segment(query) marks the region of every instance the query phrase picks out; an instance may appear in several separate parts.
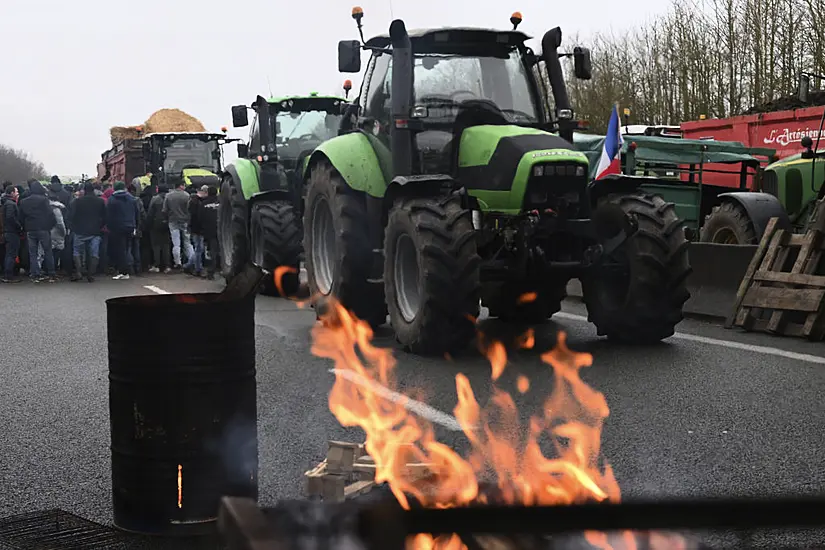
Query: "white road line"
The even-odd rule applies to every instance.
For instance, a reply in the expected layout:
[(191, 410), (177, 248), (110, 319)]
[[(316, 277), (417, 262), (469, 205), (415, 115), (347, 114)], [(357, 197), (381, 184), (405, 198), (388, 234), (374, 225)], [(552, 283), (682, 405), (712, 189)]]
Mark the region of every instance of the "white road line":
[[(684, 333), (677, 332), (671, 338), (699, 343), (724, 347), (732, 349), (737, 349), (750, 352), (781, 357), (811, 363), (825, 365), (825, 357), (808, 354), (794, 352), (771, 347), (755, 345), (732, 341), (718, 339)], [(559, 312), (552, 316), (556, 317), (578, 321), (587, 322), (587, 318), (584, 316), (563, 312)]]
[(329, 369), (330, 373), (337, 374), (356, 384), (369, 388), (376, 393), (390, 401), (397, 403), (403, 402), (403, 406), (409, 411), (433, 423), (441, 426), (452, 431), (463, 431), (459, 423), (453, 416), (438, 410), (426, 404), (410, 398), (402, 394), (389, 389), (378, 383), (350, 370), (340, 369)]
[(156, 286), (150, 285), (146, 285), (142, 288), (145, 288), (157, 294), (170, 294), (169, 292), (162, 289)]

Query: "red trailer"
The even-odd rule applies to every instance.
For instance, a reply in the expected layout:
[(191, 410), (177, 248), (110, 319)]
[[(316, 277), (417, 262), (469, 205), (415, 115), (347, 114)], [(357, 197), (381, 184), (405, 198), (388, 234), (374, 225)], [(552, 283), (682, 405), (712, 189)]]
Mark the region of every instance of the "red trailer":
[[(802, 152), (800, 141), (805, 136), (809, 136), (816, 142), (820, 120), (825, 106), (811, 107), (745, 115), (721, 119), (710, 119), (686, 122), (680, 124), (683, 137), (691, 139), (713, 139), (723, 141), (739, 141), (750, 147), (764, 147), (776, 149), (776, 160)], [(724, 176), (717, 184), (736, 188), (740, 182), (736, 176)]]

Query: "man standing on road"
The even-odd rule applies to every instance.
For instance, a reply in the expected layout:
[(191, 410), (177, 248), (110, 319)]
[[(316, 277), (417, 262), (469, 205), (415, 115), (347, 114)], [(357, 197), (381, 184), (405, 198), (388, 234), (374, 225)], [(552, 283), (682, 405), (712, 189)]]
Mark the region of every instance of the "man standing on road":
[[(100, 248), (103, 231), (106, 221), (106, 204), (102, 198), (95, 193), (95, 186), (88, 181), (84, 186), (83, 195), (72, 202), (69, 215), (70, 224), (74, 231), (73, 254), (73, 260), (75, 271), (72, 277), (73, 282), (81, 279), (82, 275), (83, 258), (86, 258), (87, 271), (86, 276), (89, 283), (93, 282), (100, 258)], [(88, 256), (86, 249), (88, 245)]]
[(133, 263), (131, 251), (132, 241), (136, 235), (136, 228), (140, 217), (138, 204), (138, 200), (126, 191), (126, 186), (124, 182), (119, 181), (114, 184), (114, 191), (107, 201), (107, 227), (109, 231), (109, 243), (112, 248), (115, 260), (118, 265), (119, 273), (112, 278), (118, 280), (129, 279)]
[(181, 246), (184, 247), (187, 260), (191, 259), (194, 255), (194, 250), (191, 241), (190, 232), (188, 227), (190, 220), (189, 204), (190, 196), (184, 189), (185, 185), (183, 181), (180, 181), (173, 192), (168, 193), (164, 201), (162, 212), (167, 216), (173, 248), (172, 252), (175, 269), (182, 269), (181, 252)]
[(151, 198), (147, 212), (147, 225), (152, 248), (152, 265), (148, 271), (152, 273), (158, 273), (162, 268), (164, 273), (170, 272), (170, 263), (169, 253), (171, 244), (168, 221), (163, 213), (163, 207), (165, 199), (168, 193), (168, 189), (166, 185), (159, 185), (157, 194)]
[[(51, 282), (57, 282), (51, 242), (50, 231), (56, 224), (56, 219), (45, 189), (38, 180), (29, 180), (29, 195), (20, 202), (19, 210), (27, 240), (29, 256), (29, 267), (30, 277), (33, 282), (40, 282), (44, 280)], [(44, 266), (47, 272), (47, 278), (41, 277), (41, 271), (38, 259), (38, 249), (41, 245), (44, 252)]]
[(202, 205), (207, 196), (209, 187), (204, 184), (196, 193), (191, 195), (189, 204), (190, 216), (190, 228), (192, 236), (194, 255), (188, 258), (184, 268), (185, 273), (201, 276), (203, 269), (204, 240), (202, 224)]
[(17, 203), (19, 195), (17, 188), (13, 186), (7, 186), (2, 201), (2, 206), (3, 234), (5, 242), (4, 271), (3, 283), (17, 283), (22, 282), (15, 275), (16, 261), (20, 246), (21, 240), (21, 235), (23, 228), (19, 218), (18, 207)]
[(146, 216), (142, 200), (137, 195), (138, 191), (134, 185), (130, 184), (126, 189), (135, 199), (138, 209), (138, 217), (136, 221), (135, 234), (131, 241), (130, 247), (134, 272), (136, 275), (141, 273), (142, 269), (141, 250), (141, 241), (144, 237), (143, 232)]
[(201, 202), (200, 217), (200, 221), (203, 240), (206, 246), (207, 262), (206, 266), (207, 270), (207, 279), (213, 280), (215, 275), (218, 255), (218, 228), (217, 224), (218, 216), (218, 189), (214, 186), (208, 186), (207, 197)]

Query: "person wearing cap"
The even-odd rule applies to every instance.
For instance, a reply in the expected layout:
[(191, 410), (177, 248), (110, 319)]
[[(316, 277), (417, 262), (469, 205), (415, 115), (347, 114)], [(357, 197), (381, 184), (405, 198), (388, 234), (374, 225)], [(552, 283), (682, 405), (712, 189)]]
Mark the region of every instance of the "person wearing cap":
[(202, 200), (199, 216), (205, 248), (207, 279), (211, 280), (214, 279), (219, 254), (218, 235), (218, 216), (217, 218), (219, 204), (218, 195), (218, 188), (214, 186), (208, 186), (207, 197)]
[(198, 276), (202, 275), (203, 269), (204, 239), (203, 233), (202, 216), (203, 201), (207, 198), (209, 187), (204, 184), (196, 193), (191, 195), (189, 206), (190, 216), (190, 225), (194, 254), (188, 258), (184, 268), (184, 272)]

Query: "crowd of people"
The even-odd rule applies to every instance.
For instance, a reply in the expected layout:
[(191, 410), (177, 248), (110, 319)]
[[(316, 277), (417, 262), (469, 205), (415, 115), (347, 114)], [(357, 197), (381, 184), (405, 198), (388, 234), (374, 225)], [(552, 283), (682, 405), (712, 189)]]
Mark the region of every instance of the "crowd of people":
[(97, 275), (110, 275), (117, 281), (145, 272), (153, 273), (178, 271), (214, 280), (218, 258), (217, 228), (218, 190), (215, 186), (186, 187), (183, 180), (173, 189), (151, 183), (151, 173), (127, 183), (121, 181), (100, 183), (84, 182), (78, 185), (64, 185), (56, 175), (47, 185), (32, 179), (24, 186), (5, 181), (0, 207), (0, 255), (3, 259), (2, 283), (19, 283), (27, 275), (33, 283), (56, 282), (67, 277), (74, 281), (94, 281)]

